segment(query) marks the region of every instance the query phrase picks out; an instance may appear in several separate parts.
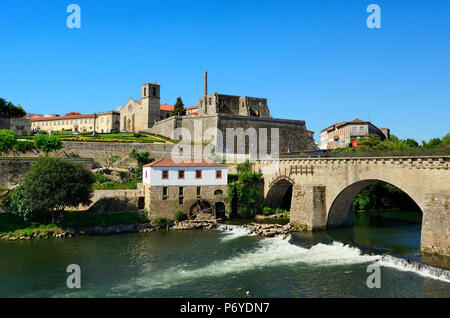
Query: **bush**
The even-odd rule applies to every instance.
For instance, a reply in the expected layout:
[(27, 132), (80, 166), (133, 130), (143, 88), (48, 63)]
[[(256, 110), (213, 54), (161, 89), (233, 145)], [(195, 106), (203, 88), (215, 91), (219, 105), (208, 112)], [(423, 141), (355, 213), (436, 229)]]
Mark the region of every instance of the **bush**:
[(50, 135), (41, 134), (41, 133), (33, 137), (34, 144), (37, 149), (45, 152), (48, 157), (48, 153), (53, 151), (60, 150), (62, 147), (62, 143), (58, 136)]
[(272, 208), (266, 206), (263, 208), (263, 212), (262, 213), (267, 216), (274, 214), (274, 212)]
[(172, 221), (167, 218), (162, 217), (158, 217), (157, 219), (156, 217), (156, 222), (158, 223), (159, 227), (164, 228), (170, 226), (172, 223)]
[(24, 186), (22, 185), (18, 185), (13, 191), (10, 198), (10, 204), (11, 212), (26, 221), (30, 220), (30, 219), (32, 215), (32, 211), (27, 204), (24, 199)]
[(174, 220), (178, 222), (180, 222), (186, 220), (187, 220), (187, 214), (180, 210), (177, 210), (174, 214)]

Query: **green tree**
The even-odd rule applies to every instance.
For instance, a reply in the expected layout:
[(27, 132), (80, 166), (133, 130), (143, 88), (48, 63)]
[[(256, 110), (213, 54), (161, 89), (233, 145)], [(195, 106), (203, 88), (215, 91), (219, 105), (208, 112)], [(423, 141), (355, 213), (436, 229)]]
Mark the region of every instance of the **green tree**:
[(239, 217), (244, 218), (252, 217), (262, 211), (263, 203), (262, 197), (259, 188), (259, 184), (262, 182), (261, 175), (257, 173), (247, 172), (242, 172), (238, 174), (238, 180), (228, 184), (228, 195), (226, 199), (230, 206), (234, 207)]
[(442, 139), (442, 144), (447, 147), (450, 147), (450, 133), (447, 133)]
[(408, 147), (409, 148), (417, 148), (419, 145), (417, 141), (413, 139), (409, 138), (406, 139), (402, 141), (402, 142), (406, 144)]
[(177, 100), (174, 106), (174, 110), (171, 113), (172, 116), (183, 116), (186, 114), (186, 110), (184, 107), (183, 101), (182, 101), (181, 97), (177, 97)]
[(145, 165), (155, 161), (155, 159), (151, 157), (149, 152), (139, 152), (134, 149), (129, 153), (129, 157), (130, 157), (136, 160), (138, 165), (135, 170), (135, 174), (137, 178), (141, 177), (143, 164), (144, 165)]
[(90, 203), (90, 199), (93, 191), (94, 178), (89, 170), (85, 169), (81, 164), (60, 158), (50, 157), (40, 157), (37, 162), (32, 165), (31, 169), (25, 176), (23, 184), (23, 196), (22, 200), (25, 208), (31, 211), (39, 211), (52, 218), (52, 223), (58, 222), (59, 217), (64, 210), (69, 207), (76, 207), (80, 204), (86, 205)]
[(251, 164), (249, 160), (247, 160), (237, 165), (237, 169), (238, 173), (245, 172), (251, 172)]
[(13, 149), (17, 142), (15, 133), (14, 132), (10, 130), (9, 130), (4, 129), (0, 130), (0, 154), (6, 154), (10, 152)]
[(442, 140), (439, 138), (433, 138), (428, 141), (429, 142), (423, 141), (422, 142), (422, 147), (426, 149), (431, 149), (436, 148), (442, 145)]
[(46, 156), (48, 156), (49, 152), (56, 151), (62, 149), (62, 143), (59, 137), (50, 135), (43, 134), (39, 134), (33, 137), (34, 144), (37, 149), (46, 153)]
[(0, 115), (11, 117), (24, 117), (26, 114), (25, 110), (20, 105), (16, 107), (13, 103), (2, 98), (0, 98)]

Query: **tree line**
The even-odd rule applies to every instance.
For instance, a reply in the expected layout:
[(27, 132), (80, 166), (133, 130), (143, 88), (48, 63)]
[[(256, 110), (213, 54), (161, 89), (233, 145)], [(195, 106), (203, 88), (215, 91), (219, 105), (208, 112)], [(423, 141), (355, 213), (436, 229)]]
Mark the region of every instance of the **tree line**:
[(333, 152), (358, 152), (381, 151), (400, 151), (414, 149), (427, 149), (450, 148), (450, 132), (441, 138), (431, 138), (428, 142), (423, 140), (420, 145), (416, 140), (409, 138), (403, 140), (392, 134), (389, 139), (382, 140), (379, 135), (373, 134), (356, 139), (357, 147), (350, 146), (334, 149)]

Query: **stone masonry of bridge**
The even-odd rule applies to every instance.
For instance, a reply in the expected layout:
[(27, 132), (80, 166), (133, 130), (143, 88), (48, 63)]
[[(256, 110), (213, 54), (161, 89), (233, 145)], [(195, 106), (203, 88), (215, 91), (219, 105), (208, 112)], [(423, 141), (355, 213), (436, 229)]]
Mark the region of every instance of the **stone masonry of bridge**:
[(254, 171), (262, 173), (264, 182), (264, 196), (269, 205), (276, 206), (292, 185), (291, 216), (290, 222), (295, 225), (306, 224), (310, 230), (321, 230), (338, 227), (347, 227), (353, 225), (352, 201), (361, 190), (374, 182), (383, 181), (393, 185), (400, 189), (410, 196), (420, 208), (422, 212), (421, 250), (425, 252), (450, 255), (450, 175), (449, 167), (450, 156), (438, 156), (416, 157), (405, 157), (330, 158), (306, 158), (257, 161), (254, 166)]

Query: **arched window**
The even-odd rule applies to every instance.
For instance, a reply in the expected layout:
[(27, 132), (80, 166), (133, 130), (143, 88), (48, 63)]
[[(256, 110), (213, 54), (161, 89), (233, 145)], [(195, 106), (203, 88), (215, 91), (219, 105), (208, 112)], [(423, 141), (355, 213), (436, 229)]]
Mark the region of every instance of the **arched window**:
[(222, 195), (223, 194), (223, 190), (219, 189), (217, 189), (216, 191), (215, 189), (214, 195)]

